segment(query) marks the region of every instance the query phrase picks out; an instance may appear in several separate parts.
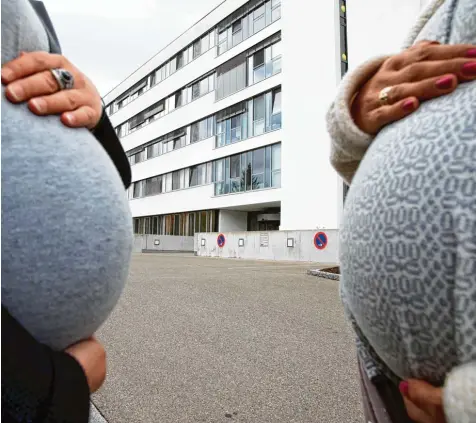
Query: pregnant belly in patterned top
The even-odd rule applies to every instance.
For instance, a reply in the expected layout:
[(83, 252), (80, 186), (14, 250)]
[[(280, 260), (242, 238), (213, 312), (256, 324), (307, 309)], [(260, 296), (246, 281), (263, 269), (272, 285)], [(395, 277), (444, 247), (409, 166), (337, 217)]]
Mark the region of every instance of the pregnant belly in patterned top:
[(456, 365), (476, 359), (476, 82), (460, 85), (455, 93), (423, 104), (413, 115), (382, 130), (373, 143), (356, 174), (347, 198), (341, 234), (342, 293), (344, 302), (372, 347), (385, 364), (400, 378), (416, 377), (440, 384), (449, 370)]

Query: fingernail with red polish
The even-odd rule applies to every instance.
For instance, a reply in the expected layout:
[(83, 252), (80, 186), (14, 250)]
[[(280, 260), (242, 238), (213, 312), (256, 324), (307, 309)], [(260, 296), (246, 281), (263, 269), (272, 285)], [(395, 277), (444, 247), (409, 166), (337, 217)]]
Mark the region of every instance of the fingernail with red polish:
[(74, 115), (73, 115), (69, 113), (66, 113), (63, 115), (64, 119), (69, 123), (67, 124), (73, 125), (75, 120)]
[(46, 104), (44, 100), (40, 99), (33, 99), (29, 101), (31, 104), (38, 113), (40, 113), (40, 114), (45, 112)]
[(408, 382), (404, 381), (401, 381), (399, 385), (399, 389), (401, 393), (403, 396), (407, 396), (408, 394), (409, 386)]
[(468, 50), (466, 56), (469, 57), (476, 57), (476, 48), (473, 48)]
[(403, 104), (403, 109), (406, 111), (410, 111), (414, 109), (415, 105), (414, 100), (410, 100), (412, 99), (405, 101)]
[(453, 77), (449, 76), (446, 76), (437, 80), (435, 84), (437, 88), (442, 89), (448, 89), (452, 87), (453, 83)]
[(463, 74), (471, 76), (476, 76), (476, 62), (470, 62), (465, 64), (464, 64), (461, 69)]

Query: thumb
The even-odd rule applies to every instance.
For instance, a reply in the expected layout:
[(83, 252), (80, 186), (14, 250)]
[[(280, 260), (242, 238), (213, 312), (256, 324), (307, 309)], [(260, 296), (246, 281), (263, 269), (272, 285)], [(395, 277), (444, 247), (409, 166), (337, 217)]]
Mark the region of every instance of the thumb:
[(441, 388), (437, 388), (421, 380), (410, 379), (406, 382), (408, 382), (408, 387), (406, 397), (407, 398), (421, 409), (426, 409), (429, 405), (441, 407), (443, 401)]

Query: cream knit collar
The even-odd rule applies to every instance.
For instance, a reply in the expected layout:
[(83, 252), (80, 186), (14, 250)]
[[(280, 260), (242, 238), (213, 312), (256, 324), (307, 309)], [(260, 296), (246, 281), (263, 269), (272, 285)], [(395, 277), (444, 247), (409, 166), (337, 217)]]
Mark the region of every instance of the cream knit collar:
[(413, 45), (417, 37), (423, 28), (426, 24), (436, 12), (441, 5), (446, 1), (444, 0), (432, 0), (423, 10), (421, 14), (416, 22), (410, 31), (406, 39), (404, 44), (403, 49), (405, 49)]

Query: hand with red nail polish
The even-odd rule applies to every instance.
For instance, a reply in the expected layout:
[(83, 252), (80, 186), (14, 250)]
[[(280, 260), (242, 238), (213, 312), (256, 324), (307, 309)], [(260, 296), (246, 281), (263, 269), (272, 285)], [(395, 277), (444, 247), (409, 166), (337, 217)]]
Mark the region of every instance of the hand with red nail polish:
[[(354, 121), (361, 130), (374, 136), (385, 126), (401, 119), (417, 110), (421, 102), (452, 93), (460, 83), (476, 80), (476, 45), (443, 45), (433, 41), (421, 41), (403, 52), (387, 59), (370, 79), (365, 83), (354, 97), (351, 106), (351, 113)], [(383, 101), (379, 96), (384, 88), (388, 89)]]
[(409, 379), (411, 380), (400, 382), (399, 389), (402, 395), (408, 415), (416, 423), (446, 423), (446, 420), (443, 409), (443, 392), (442, 388), (437, 388), (421, 380)]

